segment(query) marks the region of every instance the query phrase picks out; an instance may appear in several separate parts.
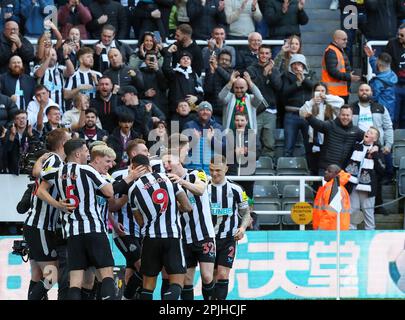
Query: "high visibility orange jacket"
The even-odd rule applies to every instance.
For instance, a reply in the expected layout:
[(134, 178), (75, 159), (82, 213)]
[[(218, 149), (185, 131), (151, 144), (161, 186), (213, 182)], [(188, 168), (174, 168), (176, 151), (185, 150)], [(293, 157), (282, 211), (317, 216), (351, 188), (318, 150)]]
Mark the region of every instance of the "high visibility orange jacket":
[(322, 61), (322, 70), (321, 81), (325, 83), (328, 87), (328, 93), (333, 95), (342, 96), (348, 96), (349, 94), (348, 89), (348, 85), (347, 81), (341, 80), (334, 78), (328, 73), (326, 65), (326, 61), (325, 57), (328, 50), (334, 51), (336, 55), (338, 63), (336, 67), (338, 71), (342, 73), (346, 73), (346, 68), (344, 56), (341, 50), (334, 45), (330, 44), (326, 49)]
[[(313, 230), (336, 230), (337, 221), (337, 212), (329, 204), (332, 189), (334, 178), (319, 188), (314, 202), (313, 217)], [(341, 194), (341, 201), (342, 209), (340, 213), (340, 230), (348, 230), (350, 225), (350, 197), (347, 191), (344, 187), (349, 180), (350, 176), (351, 175), (343, 171), (338, 172), (340, 185), (339, 186)]]

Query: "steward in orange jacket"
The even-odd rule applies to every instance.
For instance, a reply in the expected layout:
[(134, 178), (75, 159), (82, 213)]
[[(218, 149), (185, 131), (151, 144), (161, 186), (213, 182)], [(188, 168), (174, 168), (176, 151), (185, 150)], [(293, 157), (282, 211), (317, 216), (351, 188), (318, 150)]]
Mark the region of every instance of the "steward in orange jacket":
[(337, 213), (340, 212), (340, 230), (349, 230), (350, 222), (350, 197), (345, 187), (344, 187), (349, 180), (350, 175), (342, 170), (336, 165), (329, 165), (325, 172), (324, 178), (327, 183), (319, 188), (315, 199), (313, 213), (313, 230), (336, 230), (337, 220)]

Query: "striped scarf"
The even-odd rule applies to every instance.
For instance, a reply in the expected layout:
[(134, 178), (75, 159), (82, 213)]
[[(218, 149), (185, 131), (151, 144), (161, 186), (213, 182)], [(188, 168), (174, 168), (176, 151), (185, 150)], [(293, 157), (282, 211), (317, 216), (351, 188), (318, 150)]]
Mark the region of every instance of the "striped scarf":
[(367, 154), (368, 150), (373, 146), (364, 145), (363, 141), (355, 145), (353, 154), (345, 171), (351, 174), (349, 181), (350, 182), (356, 185), (356, 190), (361, 191), (371, 192), (371, 188), (372, 178), (374, 166), (374, 159), (367, 159)]

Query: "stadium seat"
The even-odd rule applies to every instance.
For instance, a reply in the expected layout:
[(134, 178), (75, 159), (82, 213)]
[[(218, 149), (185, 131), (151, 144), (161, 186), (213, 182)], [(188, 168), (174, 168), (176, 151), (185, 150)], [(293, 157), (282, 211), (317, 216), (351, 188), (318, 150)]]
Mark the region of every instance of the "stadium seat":
[(282, 157), (277, 160), (277, 175), (287, 175), (290, 173), (293, 175), (297, 175), (306, 174), (309, 172), (308, 167), (306, 159), (303, 157)]
[(394, 132), (394, 143), (401, 143), (405, 144), (405, 129), (395, 129)]
[[(299, 194), (300, 196), (299, 190), (299, 186), (293, 185), (286, 185), (283, 190), (282, 197), (283, 199), (290, 198), (295, 198), (299, 199)], [(309, 186), (306, 185), (305, 188), (305, 200), (313, 201), (314, 199), (314, 194), (312, 190)]]
[(394, 143), (392, 152), (393, 154), (393, 166), (396, 168), (398, 168), (400, 164), (400, 161), (402, 157), (405, 157), (405, 143)]
[(258, 181), (254, 184), (254, 188), (253, 191), (254, 197), (271, 197), (277, 199), (279, 198), (279, 192), (277, 186), (273, 185), (273, 181)]
[(400, 162), (399, 167), (397, 179), (398, 179), (398, 193), (400, 196), (404, 196), (405, 194), (405, 156), (404, 156), (400, 158)]
[(255, 174), (260, 175), (269, 175), (274, 176), (275, 174), (273, 159), (269, 157), (260, 157), (256, 162), (256, 170)]
[[(258, 197), (260, 198), (255, 198), (254, 205), (254, 211), (280, 211), (281, 209), (281, 204), (279, 200), (276, 200), (272, 197)], [(281, 217), (280, 215), (268, 214), (257, 214), (257, 222), (260, 226), (264, 225), (269, 226), (280, 225), (281, 223)]]

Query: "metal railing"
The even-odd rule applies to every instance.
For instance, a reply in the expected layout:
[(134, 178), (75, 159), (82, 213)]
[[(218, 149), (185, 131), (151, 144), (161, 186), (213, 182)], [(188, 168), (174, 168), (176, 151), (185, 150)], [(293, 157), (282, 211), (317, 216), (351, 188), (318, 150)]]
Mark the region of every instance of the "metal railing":
[[(322, 181), (324, 177), (318, 176), (228, 176), (226, 177), (234, 181), (299, 181), (299, 202), (305, 202), (305, 185), (306, 181)], [(256, 211), (255, 209), (254, 213), (262, 215), (288, 215), (292, 212), (288, 211)], [(300, 230), (305, 230), (305, 225), (300, 225)]]

